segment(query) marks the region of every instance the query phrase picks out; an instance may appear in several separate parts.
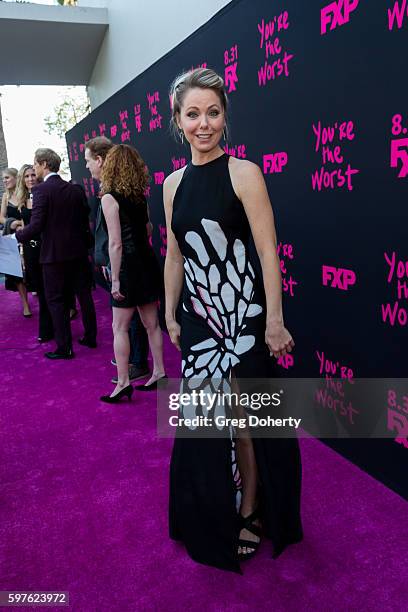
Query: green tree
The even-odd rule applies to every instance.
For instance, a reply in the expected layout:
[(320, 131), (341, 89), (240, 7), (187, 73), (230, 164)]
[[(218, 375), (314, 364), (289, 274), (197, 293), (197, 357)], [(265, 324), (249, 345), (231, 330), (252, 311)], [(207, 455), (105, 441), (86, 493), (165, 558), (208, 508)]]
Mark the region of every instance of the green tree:
[[(73, 87), (68, 87), (61, 94), (61, 102), (55, 106), (52, 113), (45, 118), (45, 129), (51, 135), (56, 135), (63, 140), (65, 140), (65, 134), (88, 114), (90, 113), (90, 103), (86, 91), (79, 91)], [(61, 156), (62, 160), (62, 169), (67, 172), (69, 168), (68, 156), (65, 147)]]

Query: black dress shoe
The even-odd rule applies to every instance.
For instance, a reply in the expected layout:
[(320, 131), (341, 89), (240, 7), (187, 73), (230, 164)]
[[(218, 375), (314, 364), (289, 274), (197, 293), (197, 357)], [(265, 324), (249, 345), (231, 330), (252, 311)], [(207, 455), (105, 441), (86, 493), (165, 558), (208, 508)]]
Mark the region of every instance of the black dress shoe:
[(97, 344), (95, 340), (89, 340), (85, 337), (83, 337), (78, 339), (78, 343), (83, 346), (87, 346), (89, 348), (97, 348)]
[(129, 384), (116, 394), (114, 396), (106, 395), (100, 397), (100, 401), (102, 401), (106, 403), (118, 403), (122, 397), (127, 397), (129, 401), (130, 400), (133, 392), (133, 387)]
[(155, 381), (147, 385), (139, 385), (135, 386), (135, 389), (141, 391), (149, 391), (157, 389), (158, 382), (161, 380), (166, 379), (168, 378), (166, 374)]
[(65, 360), (74, 358), (74, 354), (72, 350), (63, 352), (58, 350), (56, 351), (46, 352), (45, 355), (48, 359), (56, 360), (57, 359), (65, 359)]

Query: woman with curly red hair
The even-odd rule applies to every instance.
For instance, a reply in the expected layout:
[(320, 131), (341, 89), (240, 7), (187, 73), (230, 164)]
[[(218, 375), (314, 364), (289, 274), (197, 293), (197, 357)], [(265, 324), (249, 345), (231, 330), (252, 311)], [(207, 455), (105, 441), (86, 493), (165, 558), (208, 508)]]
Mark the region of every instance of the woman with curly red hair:
[(111, 297), (113, 316), (114, 350), (118, 373), (118, 382), (111, 395), (102, 396), (101, 400), (110, 403), (115, 403), (125, 396), (130, 399), (134, 388), (129, 384), (128, 364), (130, 349), (128, 332), (132, 316), (137, 308), (148, 335), (153, 361), (153, 372), (146, 384), (137, 388), (147, 390), (156, 388), (158, 379), (165, 377), (162, 332), (159, 324), (157, 303), (160, 285), (160, 270), (152, 248), (149, 243), (146, 225), (148, 221), (147, 203), (144, 194), (149, 178), (145, 163), (135, 148), (128, 145), (114, 145), (108, 154), (103, 167), (101, 176), (102, 208), (109, 238), (109, 255), (112, 276)]

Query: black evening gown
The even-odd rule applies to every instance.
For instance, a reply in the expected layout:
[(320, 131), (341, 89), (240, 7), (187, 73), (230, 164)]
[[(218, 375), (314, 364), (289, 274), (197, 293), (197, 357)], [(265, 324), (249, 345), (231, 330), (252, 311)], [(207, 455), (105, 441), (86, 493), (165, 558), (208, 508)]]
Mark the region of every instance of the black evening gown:
[[(176, 193), (173, 204), (172, 228), (184, 259), (185, 280), (183, 290), (181, 330), (182, 376), (186, 383), (190, 378), (229, 379), (232, 373), (239, 379), (276, 377), (276, 367), (265, 342), (265, 297), (262, 280), (251, 265), (248, 247), (251, 235), (249, 224), (243, 207), (233, 190), (228, 167), (229, 157), (225, 154), (203, 165), (188, 164)], [(240, 571), (237, 553), (240, 479), (237, 467), (234, 437), (195, 438), (193, 432), (189, 438), (176, 434), (170, 465), (170, 496), (169, 509), (170, 537), (183, 542), (190, 556), (196, 561), (227, 570)], [(259, 500), (264, 534), (271, 539), (274, 559), (291, 543), (299, 542), (303, 536), (300, 514), (301, 464), (299, 447), (297, 438), (252, 438), (259, 476)]]
[[(111, 305), (115, 307), (133, 307), (154, 302), (159, 299), (162, 282), (160, 268), (152, 247), (149, 242), (146, 225), (148, 221), (147, 203), (144, 195), (136, 200), (127, 198), (116, 192), (110, 192), (118, 203), (121, 229), (122, 255), (119, 278), (120, 284), (120, 292), (125, 296), (125, 300), (117, 301), (111, 298)], [(105, 219), (103, 219), (106, 232), (107, 230)]]

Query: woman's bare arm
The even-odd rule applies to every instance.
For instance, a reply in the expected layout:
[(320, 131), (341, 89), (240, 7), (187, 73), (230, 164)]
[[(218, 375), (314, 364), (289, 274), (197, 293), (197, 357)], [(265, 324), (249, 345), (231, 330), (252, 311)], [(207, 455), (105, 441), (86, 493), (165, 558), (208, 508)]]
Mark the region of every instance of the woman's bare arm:
[(112, 285), (118, 283), (121, 263), (122, 250), (121, 230), (119, 212), (119, 205), (115, 198), (110, 194), (107, 194), (102, 197), (102, 209), (106, 222), (108, 231), (109, 243), (109, 257), (111, 269)]
[(176, 311), (179, 301), (184, 279), (184, 261), (181, 253), (179, 249), (177, 241), (171, 228), (171, 223), (173, 207), (173, 201), (174, 195), (181, 180), (185, 167), (181, 170), (177, 171), (165, 179), (163, 187), (163, 193), (167, 232), (167, 248), (164, 271), (164, 277), (166, 302), (165, 317), (167, 326), (171, 340), (180, 351), (179, 339), (180, 333), (180, 328), (176, 320)]
[(277, 253), (277, 243), (273, 212), (263, 176), (258, 166), (246, 160), (237, 160), (233, 158), (230, 161), (231, 180), (235, 191), (243, 205), (250, 225), (256, 248), (262, 266), (263, 280), (266, 299), (266, 320), (267, 324), (266, 335), (266, 341), (271, 351), (276, 357), (281, 356), (290, 351), (294, 343), (289, 332), (285, 329), (282, 308), (282, 289), (279, 259)]

